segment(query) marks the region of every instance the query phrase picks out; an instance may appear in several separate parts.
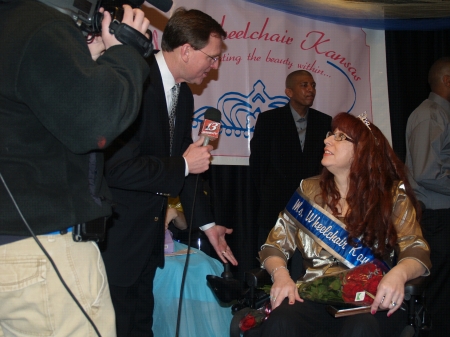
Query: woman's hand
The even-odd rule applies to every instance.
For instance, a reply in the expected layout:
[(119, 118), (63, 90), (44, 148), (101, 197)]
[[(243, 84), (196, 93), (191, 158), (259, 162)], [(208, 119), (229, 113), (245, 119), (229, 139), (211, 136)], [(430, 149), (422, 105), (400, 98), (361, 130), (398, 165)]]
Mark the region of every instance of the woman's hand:
[(389, 316), (397, 310), (401, 305), (403, 301), (404, 297), (404, 286), (407, 280), (404, 274), (400, 270), (396, 270), (395, 267), (385, 275), (380, 282), (378, 286), (377, 293), (374, 301), (371, 307), (371, 313), (375, 314), (378, 308), (381, 309), (389, 309), (387, 315)]
[(285, 269), (280, 269), (275, 272), (274, 277), (274, 282), (271, 288), (270, 294), (272, 310), (280, 305), (287, 296), (289, 300), (289, 304), (294, 304), (295, 300), (302, 302), (304, 301), (300, 297), (296, 285), (290, 276), (288, 271)]
[(304, 301), (300, 297), (296, 285), (290, 276), (288, 271), (285, 267), (286, 263), (281, 257), (274, 256), (267, 259), (264, 264), (265, 269), (270, 273), (274, 282), (271, 288), (270, 295), (272, 309), (274, 309), (280, 305), (286, 297), (289, 298), (289, 304), (294, 304), (296, 300), (302, 302)]
[(414, 259), (407, 258), (401, 261), (384, 276), (378, 286), (376, 297), (371, 307), (371, 313), (374, 314), (377, 312), (378, 308), (383, 309), (389, 309), (387, 316), (392, 315), (402, 304), (404, 297), (404, 286), (407, 281), (420, 276), (424, 274), (425, 268), (423, 265)]
[(176, 208), (168, 207), (166, 213), (165, 225), (165, 229), (168, 229), (168, 227), (171, 221), (173, 221), (176, 228), (183, 230), (187, 228), (187, 223), (185, 218), (183, 212), (178, 211)]

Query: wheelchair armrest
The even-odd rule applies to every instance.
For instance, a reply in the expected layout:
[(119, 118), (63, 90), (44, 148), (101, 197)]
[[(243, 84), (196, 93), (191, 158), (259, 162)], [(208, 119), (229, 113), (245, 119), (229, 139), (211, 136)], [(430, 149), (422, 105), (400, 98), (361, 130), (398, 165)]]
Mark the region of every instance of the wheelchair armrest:
[(405, 283), (405, 288), (404, 303), (406, 304), (407, 318), (407, 323), (411, 331), (411, 326), (413, 327), (415, 332), (414, 336), (418, 336), (421, 330), (426, 331), (432, 329), (431, 317), (428, 313), (426, 306), (425, 291), (428, 285), (429, 281), (429, 277), (420, 276)]
[(257, 268), (259, 269), (255, 269), (245, 272), (245, 281), (247, 285), (251, 288), (258, 288), (272, 283), (271, 282), (270, 276), (268, 273), (265, 269)]
[(405, 283), (405, 299), (408, 300), (413, 296), (422, 296), (426, 288), (428, 282), (427, 281), (428, 277), (421, 276), (414, 279), (410, 280)]

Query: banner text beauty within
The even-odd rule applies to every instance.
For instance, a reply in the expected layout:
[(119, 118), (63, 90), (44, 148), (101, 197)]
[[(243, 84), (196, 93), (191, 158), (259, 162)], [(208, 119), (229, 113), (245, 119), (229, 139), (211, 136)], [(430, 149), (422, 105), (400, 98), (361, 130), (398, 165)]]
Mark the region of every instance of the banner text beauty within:
[[(325, 33), (318, 31), (309, 31), (300, 44), (300, 48), (305, 51), (312, 50), (318, 55), (322, 55), (329, 59), (338, 63), (350, 74), (354, 81), (358, 81), (362, 78), (357, 74), (357, 70), (347, 58), (337, 51), (327, 49), (327, 44), (331, 41), (329, 38), (325, 38)], [(227, 31), (227, 39), (238, 39), (260, 40), (270, 42), (280, 43), (290, 45), (294, 42), (294, 38), (287, 35), (288, 31), (284, 30), (286, 35), (278, 33), (273, 33), (265, 32), (269, 22), (269, 18), (266, 18), (262, 27), (257, 28), (251, 27), (251, 21), (247, 22), (245, 29), (241, 30), (233, 30)], [(223, 15), (221, 25), (225, 30), (225, 25), (226, 15)]]

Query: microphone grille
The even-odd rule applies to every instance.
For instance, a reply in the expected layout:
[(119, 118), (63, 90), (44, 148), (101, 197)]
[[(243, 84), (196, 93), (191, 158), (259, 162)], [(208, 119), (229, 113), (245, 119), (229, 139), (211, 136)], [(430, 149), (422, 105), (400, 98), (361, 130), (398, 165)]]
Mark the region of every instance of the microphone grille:
[[(146, 1), (160, 10), (164, 12), (168, 12), (171, 8), (173, 4), (173, 1), (171, 0), (146, 0)], [(139, 0), (137, 1), (142, 1), (141, 3), (145, 2), (143, 1), (145, 0)]]
[(220, 122), (221, 120), (221, 112), (217, 109), (213, 108), (209, 108), (205, 111), (204, 115), (204, 119), (213, 120), (211, 121)]

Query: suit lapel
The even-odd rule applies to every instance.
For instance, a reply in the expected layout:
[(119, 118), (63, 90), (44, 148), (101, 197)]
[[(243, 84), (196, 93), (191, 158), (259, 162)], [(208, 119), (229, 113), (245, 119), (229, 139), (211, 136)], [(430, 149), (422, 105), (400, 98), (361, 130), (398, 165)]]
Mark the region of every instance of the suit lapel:
[(146, 100), (151, 103), (146, 108), (145, 114), (148, 116), (147, 119), (148, 123), (145, 123), (145, 129), (142, 131), (144, 135), (149, 132), (153, 132), (155, 136), (161, 137), (162, 141), (158, 143), (163, 147), (159, 151), (165, 156), (169, 156), (170, 150), (170, 132), (169, 119), (164, 89), (160, 71), (154, 55), (150, 59), (149, 63), (150, 67), (150, 71), (149, 80), (150, 78), (149, 89), (146, 96), (151, 95), (154, 97), (150, 97)]
[(186, 110), (186, 88), (187, 84), (182, 83), (180, 87), (180, 92), (178, 97), (178, 101), (176, 111), (175, 129), (173, 143), (173, 147), (172, 151), (175, 156), (175, 154), (180, 155), (179, 150), (181, 147), (184, 135), (184, 130), (186, 126), (187, 121), (185, 120), (188, 118)]

